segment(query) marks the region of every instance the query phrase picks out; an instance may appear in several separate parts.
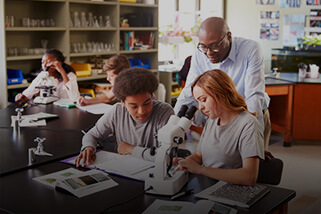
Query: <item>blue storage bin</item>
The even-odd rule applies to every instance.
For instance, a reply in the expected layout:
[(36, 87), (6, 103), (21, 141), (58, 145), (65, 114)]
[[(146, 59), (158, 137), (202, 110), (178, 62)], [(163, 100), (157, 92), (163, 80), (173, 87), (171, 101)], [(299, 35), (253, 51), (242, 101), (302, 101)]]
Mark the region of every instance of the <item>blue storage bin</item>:
[(8, 85), (15, 84), (21, 84), (23, 80), (23, 75), (21, 70), (13, 69), (7, 69), (7, 83)]
[(140, 67), (148, 69), (150, 68), (150, 63), (149, 59), (140, 59), (133, 58), (129, 59), (129, 60), (131, 67), (131, 68), (136, 67)]

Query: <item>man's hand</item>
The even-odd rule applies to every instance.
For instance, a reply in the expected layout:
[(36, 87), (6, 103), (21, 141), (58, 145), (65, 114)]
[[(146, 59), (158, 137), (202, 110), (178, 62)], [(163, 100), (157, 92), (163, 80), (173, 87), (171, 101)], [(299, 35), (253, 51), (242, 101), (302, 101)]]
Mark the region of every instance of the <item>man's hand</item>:
[(122, 142), (118, 145), (118, 149), (117, 150), (120, 155), (125, 155), (132, 154), (132, 152), (135, 147), (135, 146), (129, 144), (124, 142)]
[(79, 167), (80, 163), (84, 168), (84, 166), (92, 164), (95, 160), (96, 159), (96, 155), (94, 153), (95, 149), (94, 148), (89, 146), (90, 147), (86, 147), (78, 156), (75, 160), (75, 163), (76, 167)]

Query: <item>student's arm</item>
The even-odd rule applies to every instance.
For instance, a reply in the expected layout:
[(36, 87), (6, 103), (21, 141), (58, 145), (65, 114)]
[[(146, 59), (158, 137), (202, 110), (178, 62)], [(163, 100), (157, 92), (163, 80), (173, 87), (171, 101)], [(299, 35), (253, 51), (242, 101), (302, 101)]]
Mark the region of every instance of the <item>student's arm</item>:
[(209, 167), (202, 166), (199, 161), (199, 157), (201, 158), (200, 152), (195, 153), (199, 156), (196, 159), (197, 156), (193, 156), (194, 158), (188, 158), (184, 160), (179, 161), (179, 169), (188, 171), (192, 173), (199, 174), (210, 177), (214, 179), (229, 182), (234, 184), (238, 184), (252, 186), (254, 185), (257, 179), (259, 167), (259, 157), (253, 157), (245, 158), (242, 163), (243, 166), (241, 168), (233, 169), (225, 169)]
[(77, 78), (77, 76), (72, 72), (71, 72), (67, 74), (69, 80), (68, 82), (64, 84), (64, 90), (65, 90), (67, 94), (69, 99), (73, 101), (77, 101), (80, 95), (78, 87)]
[(104, 139), (105, 139), (111, 134), (115, 132), (114, 128), (113, 130), (113, 125), (116, 113), (116, 105), (114, 105), (112, 109), (107, 113), (104, 114), (97, 122), (93, 128), (92, 128), (83, 136), (82, 143), (81, 151), (79, 155), (76, 160), (75, 165), (80, 164), (85, 165), (90, 164), (94, 161), (95, 157), (94, 153), (95, 153), (97, 145), (99, 140)]
[(94, 104), (103, 103), (107, 103), (107, 104), (111, 102), (115, 97), (114, 92), (113, 94), (112, 90), (110, 90), (105, 94), (103, 94), (97, 97), (91, 99), (87, 99), (82, 97), (79, 98), (78, 103), (82, 106), (84, 106)]
[(24, 90), (21, 94), (22, 95), (18, 94), (15, 98), (16, 101), (21, 102), (27, 98), (27, 100), (32, 98), (35, 94), (39, 92), (40, 90), (36, 88), (37, 85), (38, 87), (41, 83), (43, 76), (44, 78), (44, 73), (42, 72), (40, 72), (37, 76), (28, 87), (28, 88)]

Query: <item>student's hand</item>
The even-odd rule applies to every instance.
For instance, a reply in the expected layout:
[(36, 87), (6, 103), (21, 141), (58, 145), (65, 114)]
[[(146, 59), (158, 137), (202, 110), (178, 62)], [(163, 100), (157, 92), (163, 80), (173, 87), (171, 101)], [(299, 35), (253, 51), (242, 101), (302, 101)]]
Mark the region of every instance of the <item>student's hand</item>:
[(195, 174), (201, 174), (201, 171), (203, 167), (199, 164), (192, 160), (193, 159), (187, 158), (189, 159), (184, 159), (179, 161), (178, 164), (177, 168), (174, 170), (183, 170), (188, 171)]
[(25, 102), (29, 99), (26, 97), (26, 96), (21, 93), (17, 94), (15, 97), (15, 101), (18, 102), (22, 102), (20, 103)]
[(124, 142), (122, 142), (118, 145), (118, 149), (117, 150), (120, 155), (125, 155), (132, 154), (132, 152), (135, 147), (135, 146), (129, 144)]
[(95, 160), (96, 159), (96, 155), (94, 153), (95, 149), (93, 147), (89, 146), (88, 146), (81, 152), (75, 160), (75, 163), (76, 167), (80, 167), (78, 166), (81, 165), (84, 167), (84, 166), (92, 164)]
[(58, 61), (53, 61), (50, 67), (55, 69), (56, 70), (60, 73), (65, 73), (65, 71), (62, 66), (62, 62)]
[(87, 100), (89, 99), (86, 99), (82, 96), (80, 96), (77, 102), (80, 106), (84, 106), (88, 105), (88, 104)]
[(177, 166), (179, 161), (184, 160), (184, 158), (180, 157), (175, 157), (174, 159), (173, 157), (173, 161), (172, 166)]

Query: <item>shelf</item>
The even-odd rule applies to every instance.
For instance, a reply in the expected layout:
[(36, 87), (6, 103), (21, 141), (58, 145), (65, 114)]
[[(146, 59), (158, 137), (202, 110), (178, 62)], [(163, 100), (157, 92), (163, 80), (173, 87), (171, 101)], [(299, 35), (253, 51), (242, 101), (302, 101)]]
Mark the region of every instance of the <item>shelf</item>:
[(133, 7), (147, 7), (154, 8), (158, 8), (158, 5), (154, 4), (150, 4), (136, 3), (119, 3), (120, 6)]
[(101, 74), (103, 75), (93, 75), (86, 77), (78, 77), (77, 80), (78, 82), (82, 81), (95, 80), (102, 79), (106, 79), (106, 74)]
[(158, 52), (158, 50), (156, 49), (146, 49), (144, 50), (124, 50), (120, 51), (120, 53), (125, 54), (132, 54), (145, 53), (149, 53)]
[(26, 56), (10, 56), (6, 58), (8, 62), (9, 61), (13, 61), (26, 60), (42, 59), (42, 56), (44, 55), (30, 55)]
[(68, 29), (71, 31), (115, 31), (118, 29), (115, 27), (99, 27), (85, 28), (81, 28), (73, 27)]
[(69, 3), (84, 4), (88, 4), (103, 5), (117, 5), (117, 2), (107, 1), (85, 1), (73, 0), (69, 0)]
[(70, 57), (79, 57), (90, 56), (105, 55), (114, 55), (118, 53), (115, 51), (113, 52), (102, 52), (86, 53), (72, 53), (71, 52)]
[[(17, 52), (20, 54), (19, 50), (40, 48), (42, 39), (48, 39), (48, 48), (58, 49), (64, 54), (66, 63), (75, 62), (87, 63), (97, 57), (97, 65), (102, 66), (100, 59), (105, 59), (117, 54), (124, 54), (130, 58), (144, 58), (149, 59), (152, 72), (159, 77), (158, 68), (158, 51), (157, 47), (158, 39), (158, 0), (154, 5), (139, 3), (124, 3), (117, 0), (100, 1), (78, 0), (4, 0), (4, 6), (2, 11), (3, 17), (9, 16), (13, 16), (15, 20), (15, 27), (8, 27), (3, 29), (5, 32), (5, 50), (10, 51), (11, 56), (4, 57), (4, 60), (0, 62), (4, 64), (9, 68), (22, 70), (24, 76), (32, 70), (40, 68), (41, 64), (42, 55), (18, 55), (12, 56)], [(141, 34), (152, 32), (154, 36), (152, 49), (136, 50), (121, 50), (121, 40), (125, 31), (135, 31), (137, 37)], [(105, 22), (105, 16), (109, 16), (111, 20), (111, 27), (69, 27), (70, 18), (74, 21), (73, 12), (78, 12), (80, 20), (82, 11), (86, 14), (86, 19), (90, 11), (97, 17), (102, 16)], [(133, 27), (121, 28), (119, 24), (122, 18), (130, 14), (147, 14), (152, 16), (151, 22), (142, 26), (152, 26), (150, 27)], [(88, 42), (101, 43), (105, 45), (111, 45), (113, 51), (77, 53), (73, 53), (73, 44), (78, 43), (87, 45)], [(36, 19), (42, 20), (53, 19), (55, 23), (55, 27), (22, 27), (22, 22), (23, 18)], [(29, 83), (25, 84), (9, 85), (4, 84), (0, 85), (0, 90), (7, 90), (7, 96), (0, 97), (0, 105), (6, 106), (8, 93), (8, 90), (25, 88), (29, 86)], [(106, 75), (91, 75), (93, 76), (77, 78), (79, 82), (101, 80), (106, 79)], [(17, 51), (9, 49), (17, 47)], [(4, 77), (7, 77), (5, 73)]]
[(158, 31), (158, 27), (120, 27), (120, 31)]
[(21, 83), (23, 84), (17, 84), (9, 85), (8, 84), (7, 89), (15, 89), (26, 88), (31, 84), (29, 83)]
[(5, 31), (12, 31), (10, 32), (21, 31), (64, 31), (68, 28), (64, 27), (9, 27), (5, 29), (7, 30)]

